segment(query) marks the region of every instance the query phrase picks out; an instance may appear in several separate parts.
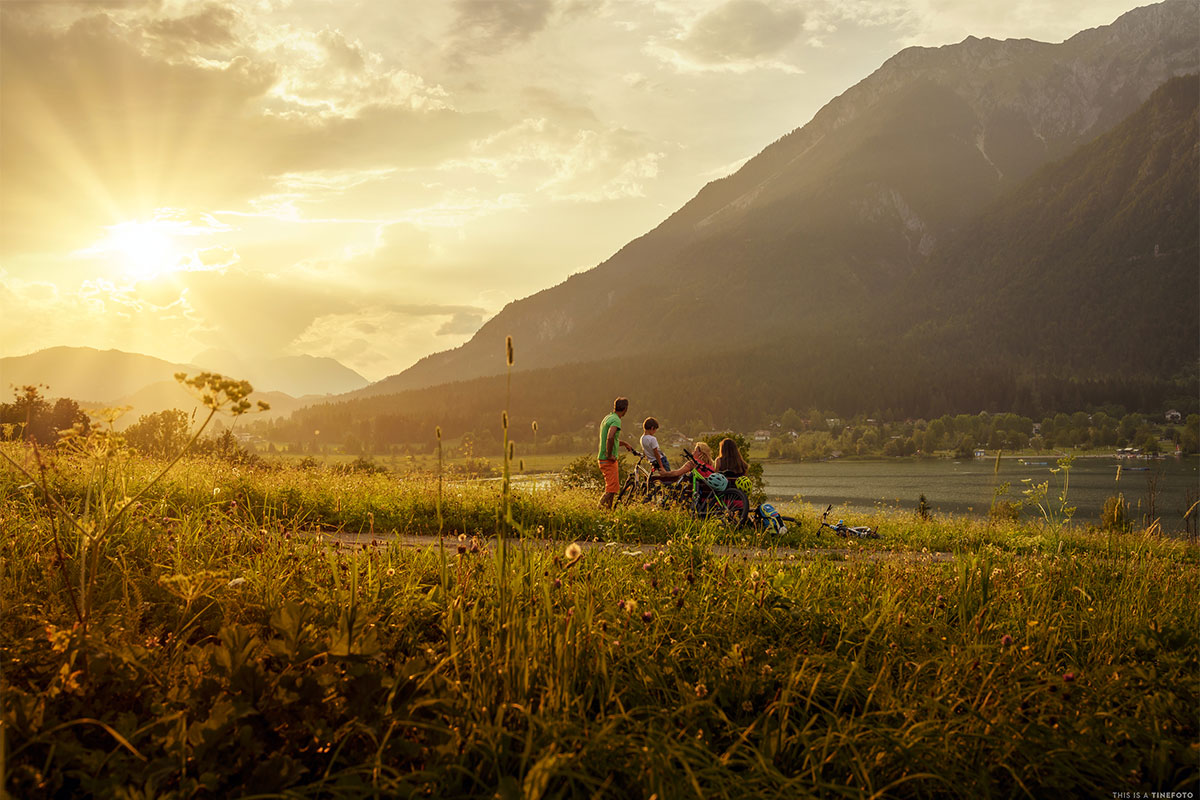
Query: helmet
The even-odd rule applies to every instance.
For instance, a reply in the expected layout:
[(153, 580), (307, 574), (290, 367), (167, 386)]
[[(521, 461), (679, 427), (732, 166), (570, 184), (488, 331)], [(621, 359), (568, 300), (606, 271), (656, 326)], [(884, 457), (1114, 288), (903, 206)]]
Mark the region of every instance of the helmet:
[(736, 479), (735, 484), (736, 487), (748, 495), (750, 494), (753, 488), (753, 481), (747, 476), (741, 476)]
[(718, 492), (723, 492), (728, 488), (729, 482), (726, 476), (720, 473), (713, 473), (706, 478), (709, 487)]

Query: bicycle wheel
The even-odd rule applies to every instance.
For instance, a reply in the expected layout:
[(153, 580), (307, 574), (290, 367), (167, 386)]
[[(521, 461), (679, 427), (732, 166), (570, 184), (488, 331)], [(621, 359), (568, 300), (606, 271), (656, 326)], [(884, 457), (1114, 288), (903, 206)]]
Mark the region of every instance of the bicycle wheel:
[(636, 470), (631, 470), (623, 483), (614, 503), (614, 508), (624, 502), (635, 502), (639, 493), (639, 488), (637, 479)]
[(741, 527), (747, 525), (750, 505), (747, 495), (739, 489), (731, 488), (720, 494), (718, 499), (721, 517), (728, 527), (733, 528)]

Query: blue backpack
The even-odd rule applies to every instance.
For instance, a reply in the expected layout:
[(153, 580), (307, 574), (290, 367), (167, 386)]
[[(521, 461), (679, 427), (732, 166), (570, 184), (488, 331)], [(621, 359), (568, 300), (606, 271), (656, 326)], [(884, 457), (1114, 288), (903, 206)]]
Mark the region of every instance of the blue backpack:
[(786, 534), (787, 528), (779, 512), (769, 503), (763, 503), (755, 509), (756, 519), (762, 523), (766, 529), (778, 535)]

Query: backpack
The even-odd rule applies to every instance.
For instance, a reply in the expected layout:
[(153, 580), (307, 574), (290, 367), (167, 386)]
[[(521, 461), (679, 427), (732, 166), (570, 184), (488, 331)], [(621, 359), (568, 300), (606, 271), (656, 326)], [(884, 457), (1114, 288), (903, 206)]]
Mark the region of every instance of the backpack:
[(781, 535), (787, 532), (787, 528), (779, 512), (770, 503), (764, 503), (755, 508), (755, 513), (756, 521), (761, 522), (767, 530), (777, 535)]

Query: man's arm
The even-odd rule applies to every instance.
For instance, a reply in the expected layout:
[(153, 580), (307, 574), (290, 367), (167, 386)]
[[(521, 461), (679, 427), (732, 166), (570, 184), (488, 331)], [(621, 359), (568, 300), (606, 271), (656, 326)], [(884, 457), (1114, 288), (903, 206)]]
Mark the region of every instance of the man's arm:
[(610, 426), (607, 432), (607, 439), (605, 447), (605, 453), (606, 457), (611, 459), (616, 457), (616, 449), (614, 445), (614, 439), (616, 441), (619, 430), (616, 426)]

